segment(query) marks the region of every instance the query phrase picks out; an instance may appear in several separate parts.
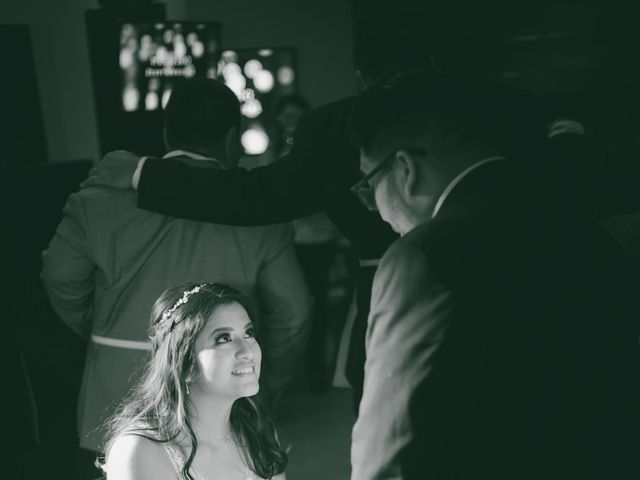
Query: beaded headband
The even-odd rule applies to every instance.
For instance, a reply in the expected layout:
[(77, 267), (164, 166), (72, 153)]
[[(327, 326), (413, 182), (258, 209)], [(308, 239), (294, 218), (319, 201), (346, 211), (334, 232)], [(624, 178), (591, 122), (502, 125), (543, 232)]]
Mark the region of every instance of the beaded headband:
[[(198, 292), (208, 284), (202, 284), (192, 288), (194, 289), (184, 291), (182, 296), (171, 308), (164, 312), (159, 323), (159, 324), (163, 324), (167, 320), (168, 320), (175, 311), (178, 308), (182, 305), (186, 304), (191, 296)], [(176, 321), (171, 326), (175, 325)]]

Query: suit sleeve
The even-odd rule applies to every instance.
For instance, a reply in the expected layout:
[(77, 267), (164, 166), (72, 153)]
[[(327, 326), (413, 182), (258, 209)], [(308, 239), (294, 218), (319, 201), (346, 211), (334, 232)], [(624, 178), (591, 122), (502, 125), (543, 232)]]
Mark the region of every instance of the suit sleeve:
[(248, 170), (240, 168), (221, 171), (187, 166), (176, 160), (166, 159), (155, 159), (146, 161), (141, 173), (138, 207), (174, 217), (217, 223), (246, 226), (279, 223), (324, 210), (333, 197), (334, 188), (347, 186), (358, 174), (357, 152), (349, 143), (346, 131), (346, 124), (350, 103), (342, 101), (334, 103), (308, 113), (300, 119), (295, 135), (294, 147), (288, 155), (272, 164)]
[(371, 308), (367, 332), (364, 387), (359, 416), (352, 432), (352, 480), (365, 480), (427, 478), (425, 471), (436, 471), (440, 461), (442, 445), (446, 444), (449, 405), (452, 389), (450, 382), (455, 363), (448, 360), (447, 345), (457, 313), (454, 304), (452, 291), (435, 277), (427, 259), (421, 250), (396, 243), (383, 258), (374, 279)]
[(311, 298), (293, 247), (293, 233), (290, 225), (273, 227), (278, 232), (272, 239), (269, 255), (259, 269), (257, 281), (259, 301), (263, 315), (261, 320), (260, 333), (266, 369), (266, 383), (268, 391), (273, 394), (280, 394), (289, 381), (293, 379), (298, 366), (298, 362), (306, 346), (310, 327)]
[(48, 248), (43, 254), (43, 268), (41, 276), (53, 309), (63, 322), (67, 325), (76, 333), (84, 338), (88, 338), (91, 331), (91, 323), (93, 308), (93, 277), (96, 267), (90, 255), (90, 243), (87, 219), (81, 197), (74, 193), (69, 199), (64, 209), (62, 220)]

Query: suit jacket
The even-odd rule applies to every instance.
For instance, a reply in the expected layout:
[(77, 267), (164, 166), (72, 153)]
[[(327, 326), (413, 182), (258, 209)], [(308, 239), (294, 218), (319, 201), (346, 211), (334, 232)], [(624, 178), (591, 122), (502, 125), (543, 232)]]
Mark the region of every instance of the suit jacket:
[[(231, 227), (177, 219), (137, 209), (135, 191), (119, 191), (102, 187), (85, 189), (69, 197), (63, 219), (43, 257), (42, 276), (54, 309), (68, 326), (85, 338), (95, 337), (138, 342), (148, 341), (149, 316), (154, 302), (165, 289), (189, 281), (215, 281), (233, 286), (256, 300), (261, 319), (257, 319), (263, 344), (266, 377), (279, 387), (294, 374), (295, 359), (304, 347), (308, 325), (310, 298), (292, 246), (292, 229), (284, 224), (263, 227)], [(89, 344), (78, 408), (78, 424), (82, 447), (96, 450), (100, 449), (103, 432), (98, 428), (135, 381), (138, 368), (148, 358), (144, 349), (111, 347), (94, 341)], [(212, 169), (214, 162), (192, 161)]]
[(508, 162), (494, 162), (477, 169), (454, 188), (436, 217), (419, 226), (392, 245), (381, 261), (374, 282), (367, 336), (364, 393), (353, 434), (352, 459), (354, 480), (406, 479), (528, 479), (638, 478), (627, 469), (638, 448), (638, 312), (630, 310), (631, 293), (626, 282), (626, 267), (616, 246), (600, 227), (585, 218), (572, 215), (535, 193)]
[(349, 238), (361, 259), (378, 259), (397, 235), (376, 214), (366, 210), (349, 189), (359, 178), (359, 154), (349, 140), (346, 127), (353, 96), (313, 110), (300, 118), (294, 137), (295, 141), (291, 152), (273, 164), (248, 170), (237, 168), (223, 171), (188, 167), (172, 159), (155, 159), (144, 163), (139, 184), (138, 207), (176, 217), (233, 225), (260, 225), (288, 221), (324, 210), (344, 236)]

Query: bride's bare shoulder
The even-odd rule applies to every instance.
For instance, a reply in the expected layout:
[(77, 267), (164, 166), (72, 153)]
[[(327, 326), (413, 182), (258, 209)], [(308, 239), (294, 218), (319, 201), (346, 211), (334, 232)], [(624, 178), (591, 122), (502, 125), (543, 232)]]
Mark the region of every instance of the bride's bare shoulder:
[(136, 434), (126, 434), (118, 437), (111, 446), (106, 459), (106, 473), (109, 480), (153, 480), (175, 479), (175, 473), (174, 468), (162, 444)]

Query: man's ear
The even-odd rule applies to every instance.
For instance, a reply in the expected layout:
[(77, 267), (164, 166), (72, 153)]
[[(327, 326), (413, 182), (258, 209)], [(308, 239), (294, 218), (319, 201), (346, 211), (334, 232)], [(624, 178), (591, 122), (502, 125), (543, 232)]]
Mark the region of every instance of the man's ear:
[(397, 155), (396, 161), (399, 167), (398, 176), (400, 183), (400, 187), (407, 197), (415, 196), (418, 180), (418, 173), (419, 175), (417, 160), (414, 155), (404, 150), (399, 150), (396, 155)]

